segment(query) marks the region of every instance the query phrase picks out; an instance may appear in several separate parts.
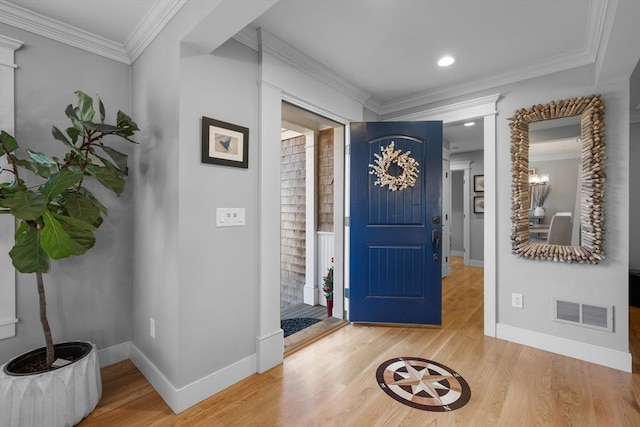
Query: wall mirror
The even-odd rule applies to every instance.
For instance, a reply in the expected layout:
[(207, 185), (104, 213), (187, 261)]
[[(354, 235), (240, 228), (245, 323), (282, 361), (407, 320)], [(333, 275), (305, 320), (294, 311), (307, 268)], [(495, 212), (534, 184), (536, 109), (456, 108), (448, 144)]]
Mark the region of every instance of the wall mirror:
[(604, 152), (605, 148), (604, 131), (604, 106), (598, 94), (587, 97), (573, 98), (517, 110), (510, 120), (511, 138), (512, 202), (512, 252), (521, 258), (573, 263), (596, 263), (604, 258)]

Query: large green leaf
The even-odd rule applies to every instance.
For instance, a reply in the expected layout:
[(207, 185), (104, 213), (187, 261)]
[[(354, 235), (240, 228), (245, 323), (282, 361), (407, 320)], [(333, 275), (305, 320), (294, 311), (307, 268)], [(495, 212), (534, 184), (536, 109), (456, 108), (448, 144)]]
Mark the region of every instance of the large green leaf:
[(53, 217), (60, 221), (65, 229), (73, 228), (88, 231), (94, 231), (96, 227), (91, 224), (87, 222), (70, 216), (54, 213), (52, 213)]
[(27, 153), (30, 159), (34, 162), (44, 167), (50, 168), (57, 167), (57, 158), (50, 157), (44, 154), (39, 152), (35, 152), (27, 148)]
[(37, 163), (31, 161), (26, 159), (14, 159), (16, 164), (17, 165), (36, 174), (37, 175), (46, 179), (53, 173), (57, 170), (57, 168), (43, 167)]
[(51, 200), (56, 196), (65, 190), (77, 184), (84, 177), (82, 172), (73, 170), (69, 168), (65, 168), (50, 176), (48, 180), (42, 188), (42, 192)]
[(18, 144), (14, 137), (6, 132), (1, 130), (0, 135), (0, 156), (4, 155), (4, 154), (13, 152), (18, 148)]
[(71, 139), (72, 143), (75, 145), (77, 142), (79, 136), (82, 132), (82, 131), (75, 127), (70, 127), (66, 129), (67, 136), (68, 135)]
[(75, 93), (77, 97), (78, 103), (77, 113), (79, 113), (79, 118), (83, 121), (91, 121), (95, 115), (95, 111), (93, 108), (93, 99), (85, 93), (81, 91), (76, 91)]
[(69, 215), (70, 216), (86, 223), (92, 224), (97, 220), (101, 213), (100, 206), (95, 203), (96, 202), (85, 195), (74, 193), (74, 194), (67, 196), (64, 204)]
[[(67, 116), (71, 121), (73, 125), (73, 128), (76, 129), (79, 134), (83, 133), (84, 132), (84, 128), (82, 123), (78, 117), (74, 108), (73, 105), (69, 104), (66, 109), (65, 112)], [(76, 142), (75, 140), (74, 143)]]
[(47, 254), (40, 245), (41, 235), (41, 230), (25, 227), (19, 228), (20, 234), (16, 234), (16, 243), (9, 253), (14, 267), (19, 271), (23, 273), (47, 273), (49, 270), (49, 258)]
[(83, 187), (79, 189), (78, 193), (84, 197), (85, 197), (94, 202), (94, 204), (98, 207), (100, 211), (106, 215), (108, 214), (108, 209), (85, 187)]
[(107, 146), (100, 146), (113, 160), (116, 164), (119, 170), (121, 171), (126, 175), (128, 170), (127, 165), (127, 161), (128, 157), (127, 155)]
[(97, 131), (106, 134), (112, 134), (117, 133), (121, 130), (119, 127), (107, 124), (90, 122), (85, 120), (83, 123), (84, 127), (88, 129), (93, 131)]
[(44, 224), (41, 235), (41, 245), (42, 247), (52, 259), (60, 259), (68, 257), (74, 254), (74, 243), (69, 235), (62, 226), (60, 222), (55, 218), (49, 210), (45, 210), (43, 214)]
[(11, 213), (16, 217), (25, 220), (34, 220), (41, 216), (48, 203), (48, 199), (45, 195), (27, 190), (23, 190), (15, 193), (9, 197), (0, 199), (0, 207), (11, 208)]
[(128, 140), (133, 143), (138, 143), (128, 138), (131, 136), (139, 129), (136, 123), (126, 114), (121, 111), (118, 111), (117, 116), (117, 126), (121, 129), (116, 134)]
[(42, 153), (30, 151), (28, 148), (27, 153), (33, 163), (29, 165), (27, 160), (16, 161), (16, 163), (44, 178), (47, 178), (58, 170), (58, 159), (54, 157), (49, 157)]
[(53, 128), (52, 126), (52, 134), (56, 140), (58, 140), (62, 142), (74, 153), (79, 156), (83, 159), (87, 159), (86, 158), (83, 153), (76, 148), (66, 137), (61, 131), (54, 126)]
[(118, 175), (117, 170), (109, 167), (101, 167), (94, 165), (88, 165), (86, 170), (89, 174), (97, 179), (103, 185), (111, 190), (115, 193), (119, 195), (124, 191), (125, 184), (125, 180)]
[(104, 123), (105, 119), (105, 108), (103, 103), (99, 95), (96, 95), (99, 107), (99, 112), (101, 123)]
[(58, 220), (59, 220), (65, 230), (71, 238), (73, 243), (73, 255), (81, 255), (94, 246), (96, 241), (94, 233), (95, 227), (88, 223), (69, 216), (66, 216), (58, 214), (52, 214)]

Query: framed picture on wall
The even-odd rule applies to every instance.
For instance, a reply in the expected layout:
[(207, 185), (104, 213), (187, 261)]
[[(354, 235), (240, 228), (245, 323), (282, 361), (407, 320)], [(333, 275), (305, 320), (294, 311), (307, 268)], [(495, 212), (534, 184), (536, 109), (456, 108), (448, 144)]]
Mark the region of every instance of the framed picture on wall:
[(485, 212), (484, 207), (484, 196), (475, 196), (474, 199), (474, 205), (473, 207), (474, 213), (483, 213)]
[(484, 192), (484, 175), (474, 175), (474, 192)]
[(249, 130), (247, 128), (202, 116), (202, 152), (201, 159), (202, 163), (214, 164), (228, 166), (243, 168), (248, 168), (248, 144)]

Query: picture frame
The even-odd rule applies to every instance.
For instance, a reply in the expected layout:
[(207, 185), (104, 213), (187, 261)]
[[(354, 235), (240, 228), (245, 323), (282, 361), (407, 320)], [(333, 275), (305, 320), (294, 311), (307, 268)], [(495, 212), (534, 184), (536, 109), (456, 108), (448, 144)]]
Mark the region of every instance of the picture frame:
[(484, 192), (484, 175), (474, 175), (474, 192)]
[(248, 154), (249, 132), (248, 128), (203, 116), (202, 119), (202, 142), (201, 162), (204, 163), (243, 168), (248, 168)]
[(477, 214), (482, 214), (485, 212), (484, 207), (484, 196), (475, 196), (474, 199), (473, 212)]

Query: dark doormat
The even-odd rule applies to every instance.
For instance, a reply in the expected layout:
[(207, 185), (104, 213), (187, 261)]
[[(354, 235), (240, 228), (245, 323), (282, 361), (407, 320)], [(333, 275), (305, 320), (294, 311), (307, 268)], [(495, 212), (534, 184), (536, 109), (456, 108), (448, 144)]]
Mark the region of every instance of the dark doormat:
[(283, 329), (285, 338), (308, 327), (313, 325), (321, 321), (320, 319), (312, 318), (295, 318), (289, 319), (281, 320), (281, 328)]

